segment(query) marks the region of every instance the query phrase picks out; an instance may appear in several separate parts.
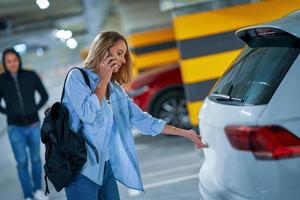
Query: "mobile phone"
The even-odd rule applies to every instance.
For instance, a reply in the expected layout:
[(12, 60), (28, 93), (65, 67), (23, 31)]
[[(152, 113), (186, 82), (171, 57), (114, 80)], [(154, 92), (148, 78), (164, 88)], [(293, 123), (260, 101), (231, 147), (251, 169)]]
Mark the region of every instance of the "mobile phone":
[[(108, 49), (107, 53), (108, 51), (108, 58), (111, 57), (113, 57)], [(111, 59), (109, 62), (109, 63), (113, 61), (115, 59)]]
[(108, 53), (108, 57), (112, 57), (112, 56), (109, 50), (107, 51)]

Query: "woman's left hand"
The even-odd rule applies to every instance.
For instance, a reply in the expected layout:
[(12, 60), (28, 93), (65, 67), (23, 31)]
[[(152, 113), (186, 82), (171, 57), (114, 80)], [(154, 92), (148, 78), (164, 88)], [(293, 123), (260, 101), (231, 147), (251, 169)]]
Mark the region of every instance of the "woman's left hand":
[(186, 135), (186, 137), (191, 140), (195, 144), (197, 148), (205, 148), (209, 147), (207, 145), (203, 143), (201, 139), (202, 139), (200, 135), (198, 135), (195, 131), (191, 129), (192, 130), (186, 130), (187, 137)]

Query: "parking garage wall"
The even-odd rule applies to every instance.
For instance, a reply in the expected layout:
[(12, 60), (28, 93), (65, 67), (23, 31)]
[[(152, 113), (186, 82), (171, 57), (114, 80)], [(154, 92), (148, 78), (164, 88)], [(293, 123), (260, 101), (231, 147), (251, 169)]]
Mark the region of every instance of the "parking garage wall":
[(229, 65), (240, 52), (244, 44), (240, 40), (235, 37), (235, 31), (243, 27), (249, 26), (273, 20), (281, 17), (295, 10), (300, 8), (300, 0), (269, 0), (260, 2), (236, 5), (225, 8), (208, 11), (195, 12), (189, 13), (185, 10), (184, 14), (178, 14), (178, 9), (173, 15), (173, 25), (175, 36), (180, 54), (180, 64), (186, 97), (188, 101), (188, 109), (191, 122), (195, 127), (198, 123), (198, 113), (208, 92), (215, 82), (224, 72)]

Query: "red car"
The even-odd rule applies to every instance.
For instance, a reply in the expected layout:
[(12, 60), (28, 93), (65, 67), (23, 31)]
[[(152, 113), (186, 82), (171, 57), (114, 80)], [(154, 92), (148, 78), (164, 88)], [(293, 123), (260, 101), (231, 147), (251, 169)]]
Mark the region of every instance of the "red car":
[(160, 68), (145, 72), (134, 79), (130, 87), (127, 91), (129, 96), (132, 97), (135, 103), (140, 106), (141, 109), (149, 113), (153, 116), (158, 118), (163, 119), (168, 123), (178, 127), (185, 128), (192, 128), (190, 123), (186, 105), (186, 101), (184, 91), (181, 75), (180, 68), (177, 64), (176, 66), (171, 66)]

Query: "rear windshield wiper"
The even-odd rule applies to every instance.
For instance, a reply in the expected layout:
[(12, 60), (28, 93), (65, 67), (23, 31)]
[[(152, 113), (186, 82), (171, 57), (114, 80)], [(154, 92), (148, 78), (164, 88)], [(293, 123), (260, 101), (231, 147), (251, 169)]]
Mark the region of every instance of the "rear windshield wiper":
[(216, 100), (227, 101), (233, 101), (244, 102), (244, 100), (242, 99), (232, 97), (228, 95), (221, 94), (215, 93), (211, 94), (210, 97), (212, 97), (216, 99)]

